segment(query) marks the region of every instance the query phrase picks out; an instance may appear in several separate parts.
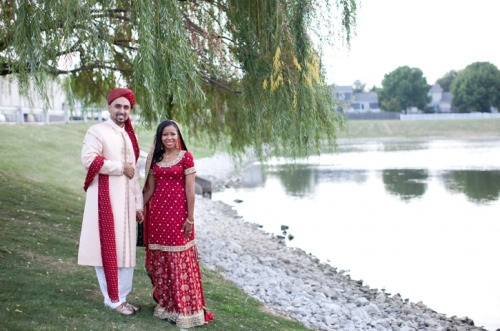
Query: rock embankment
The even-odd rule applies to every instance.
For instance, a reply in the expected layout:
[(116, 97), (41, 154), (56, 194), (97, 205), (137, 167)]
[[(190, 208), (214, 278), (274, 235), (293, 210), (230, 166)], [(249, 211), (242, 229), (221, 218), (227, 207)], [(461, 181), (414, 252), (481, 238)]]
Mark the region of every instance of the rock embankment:
[[(317, 330), (443, 330), (486, 330), (481, 327), (474, 326), (473, 321), (468, 318), (449, 317), (432, 310), (421, 302), (414, 303), (404, 299), (398, 294), (393, 295), (371, 288), (328, 265), (321, 263), (314, 257), (299, 249), (295, 249), (285, 246), (282, 240), (264, 232), (255, 224), (246, 222), (229, 206), (224, 203), (197, 196), (195, 215), (197, 226), (196, 235), (201, 262), (208, 268), (222, 270), (223, 276), (262, 303), (272, 312), (295, 319), (310, 328)], [(230, 159), (223, 155), (217, 155), (213, 158), (199, 160), (196, 166), (199, 175), (214, 181), (216, 186), (231, 182), (229, 178), (235, 175), (235, 169)]]

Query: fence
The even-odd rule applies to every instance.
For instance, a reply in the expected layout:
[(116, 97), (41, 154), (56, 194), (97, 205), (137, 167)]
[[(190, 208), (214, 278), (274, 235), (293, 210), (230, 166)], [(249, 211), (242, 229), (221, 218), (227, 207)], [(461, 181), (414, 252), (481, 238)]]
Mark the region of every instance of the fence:
[(54, 123), (69, 123), (69, 112), (66, 110), (50, 110), (38, 108), (9, 107), (0, 107), (0, 123), (10, 123), (14, 124), (31, 123), (41, 123), (45, 124)]
[(439, 120), (482, 119), (496, 119), (500, 118), (500, 113), (481, 113), (477, 112), (471, 113), (443, 113), (421, 114), (404, 114), (393, 112), (374, 112), (372, 113), (368, 112), (366, 113), (344, 113), (345, 117), (349, 120), (406, 120), (404, 121), (413, 120)]
[[(77, 110), (74, 114), (70, 114), (70, 110), (48, 110), (40, 108), (6, 107), (0, 107), (0, 123), (9, 123), (13, 124), (34, 123), (46, 124), (53, 123), (68, 123), (72, 120), (80, 120), (87, 121), (88, 119), (105, 120), (108, 115), (107, 111), (102, 111), (98, 110), (88, 111)], [(445, 120), (476, 119), (500, 119), (500, 113), (446, 113), (424, 114), (402, 114), (394, 112), (376, 112), (372, 113), (369, 112), (365, 113), (343, 113), (348, 120)], [(133, 120), (137, 121), (136, 115)]]
[(401, 114), (400, 119), (403, 120), (449, 120), (472, 119), (500, 119), (500, 113), (485, 113), (475, 112), (473, 113), (447, 113), (425, 114)]
[[(9, 124), (37, 123), (40, 124), (63, 123), (68, 123), (74, 120), (82, 120), (86, 122), (89, 120), (97, 120), (102, 121), (107, 119), (109, 115), (108, 111), (98, 110), (94, 109), (90, 110), (75, 109), (72, 113), (69, 109), (63, 110), (48, 110), (41, 108), (6, 107), (0, 106), (0, 124), (4, 123)], [(137, 120), (134, 115), (132, 120)]]
[(374, 112), (356, 113), (352, 113), (346, 112), (348, 113), (344, 113), (345, 117), (349, 120), (399, 120), (400, 118), (400, 113), (392, 112)]

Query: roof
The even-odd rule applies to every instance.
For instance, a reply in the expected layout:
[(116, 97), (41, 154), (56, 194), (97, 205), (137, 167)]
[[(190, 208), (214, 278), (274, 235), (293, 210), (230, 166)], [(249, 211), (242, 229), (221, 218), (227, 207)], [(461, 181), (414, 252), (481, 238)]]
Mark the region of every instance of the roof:
[(353, 91), (353, 87), (351, 86), (338, 86), (336, 85), (334, 86), (335, 92), (340, 93), (352, 93)]
[(355, 103), (356, 102), (378, 102), (377, 94), (373, 92), (366, 92), (362, 93), (354, 93), (353, 98)]
[(432, 87), (429, 91), (429, 93), (434, 93), (439, 92), (439, 93), (443, 92), (443, 90), (439, 83), (437, 83), (432, 86)]

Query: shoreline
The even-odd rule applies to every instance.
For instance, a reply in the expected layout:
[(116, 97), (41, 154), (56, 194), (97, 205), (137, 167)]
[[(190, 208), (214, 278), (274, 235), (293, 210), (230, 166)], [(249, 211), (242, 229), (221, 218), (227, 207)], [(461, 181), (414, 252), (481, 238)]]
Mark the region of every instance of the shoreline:
[[(230, 206), (218, 201), (214, 201), (197, 195), (195, 213), (197, 224), (197, 241), (200, 259), (204, 266), (212, 270), (218, 270), (222, 275), (248, 294), (259, 301), (272, 313), (294, 319), (315, 330), (444, 330), (487, 330), (479, 326), (474, 326), (474, 322), (468, 317), (449, 317), (433, 310), (421, 302), (415, 303), (403, 298), (398, 294), (387, 293), (383, 290), (372, 289), (360, 280), (354, 280), (348, 275), (327, 264), (321, 262), (315, 257), (300, 249), (287, 247), (282, 239), (261, 230), (257, 224), (247, 222)], [(201, 159), (196, 162), (197, 172), (199, 176), (213, 181), (215, 190), (239, 181), (235, 165), (230, 157), (222, 153), (217, 153), (214, 157)], [(243, 168), (253, 162), (243, 160)]]

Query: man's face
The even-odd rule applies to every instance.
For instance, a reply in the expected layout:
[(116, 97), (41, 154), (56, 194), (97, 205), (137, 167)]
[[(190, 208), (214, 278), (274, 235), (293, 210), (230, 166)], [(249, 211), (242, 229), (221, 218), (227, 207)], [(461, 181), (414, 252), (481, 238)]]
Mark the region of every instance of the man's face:
[(129, 116), (131, 111), (131, 107), (130, 102), (126, 97), (120, 97), (112, 101), (112, 103), (108, 106), (108, 110), (110, 114), (110, 118), (119, 126), (123, 126), (125, 122)]

